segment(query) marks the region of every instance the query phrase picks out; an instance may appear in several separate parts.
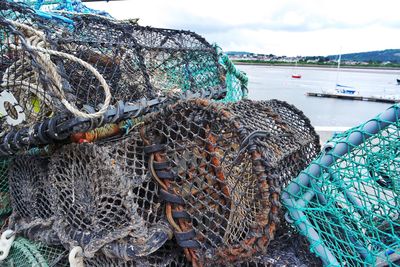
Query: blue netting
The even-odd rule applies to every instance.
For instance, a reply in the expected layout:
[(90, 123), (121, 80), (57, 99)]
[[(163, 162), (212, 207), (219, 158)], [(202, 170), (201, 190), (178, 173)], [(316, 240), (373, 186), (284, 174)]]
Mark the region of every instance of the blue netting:
[(36, 9), (36, 10), (47, 11), (62, 11), (79, 13), (90, 14), (94, 14), (108, 17), (112, 17), (108, 12), (104, 11), (97, 10), (90, 8), (83, 4), (81, 0), (21, 0), (17, 2), (23, 2)]

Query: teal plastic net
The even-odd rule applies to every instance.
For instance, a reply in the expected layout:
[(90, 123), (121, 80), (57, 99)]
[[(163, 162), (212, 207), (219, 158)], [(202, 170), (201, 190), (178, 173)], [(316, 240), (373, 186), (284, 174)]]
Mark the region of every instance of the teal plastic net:
[(97, 10), (90, 8), (83, 4), (81, 0), (17, 0), (17, 2), (22, 2), (37, 10), (44, 11), (50, 11), (57, 12), (61, 11), (66, 12), (72, 12), (88, 14), (94, 14), (109, 17), (112, 15), (104, 11)]
[(225, 84), (227, 89), (227, 93), (225, 97), (221, 102), (235, 102), (248, 97), (248, 79), (247, 75), (236, 67), (226, 54), (223, 53), (221, 48), (218, 45), (214, 44), (215, 49), (216, 48), (219, 58), (219, 63), (224, 67), (226, 71)]
[(311, 250), (321, 258), (326, 266), (400, 266), (400, 111), (400, 105), (394, 105), (378, 116), (362, 124), (332, 138), (325, 146), (321, 154), (286, 188), (282, 196), (283, 202), (288, 210), (288, 218), (308, 239), (311, 245)]
[(69, 266), (67, 257), (68, 255), (65, 249), (61, 247), (47, 246), (42, 243), (38, 242), (33, 242), (21, 237), (17, 237), (13, 243), (7, 258), (4, 261), (0, 262), (0, 266), (8, 266), (12, 267), (16, 266), (21, 267), (49, 267), (54, 266), (65, 267)]

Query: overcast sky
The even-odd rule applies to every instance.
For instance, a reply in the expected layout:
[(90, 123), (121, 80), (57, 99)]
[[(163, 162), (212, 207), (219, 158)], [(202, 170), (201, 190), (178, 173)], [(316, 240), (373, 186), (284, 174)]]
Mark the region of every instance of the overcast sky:
[(115, 17), (120, 19), (131, 18), (139, 18), (139, 25), (168, 28), (191, 30), (203, 36), (211, 43), (216, 42), (226, 51), (246, 51), (250, 52), (292, 56), (301, 55), (327, 55), (343, 53), (400, 48), (400, 0), (268, 0), (169, 0), (126, 0), (113, 2), (87, 3), (89, 7), (105, 10)]

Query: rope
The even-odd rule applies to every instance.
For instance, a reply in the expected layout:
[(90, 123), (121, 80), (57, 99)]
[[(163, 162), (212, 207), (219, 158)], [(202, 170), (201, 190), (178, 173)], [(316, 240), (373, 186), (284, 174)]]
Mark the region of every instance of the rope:
[[(14, 21), (6, 20), (12, 25), (33, 33), (33, 36), (27, 39), (27, 47), (33, 50), (38, 51), (37, 60), (45, 69), (47, 73), (52, 79), (55, 85), (53, 89), (53, 93), (58, 96), (65, 107), (74, 115), (82, 118), (91, 119), (100, 117), (107, 111), (112, 97), (109, 86), (103, 77), (92, 65), (70, 54), (45, 48), (45, 38), (44, 33), (33, 28), (25, 24)], [(105, 95), (105, 100), (100, 110), (94, 113), (86, 113), (79, 110), (66, 99), (62, 86), (61, 76), (58, 73), (55, 64), (50, 59), (49, 55), (63, 57), (81, 65), (90, 71), (100, 83), (103, 88)], [(17, 49), (22, 50), (22, 46), (10, 45)]]
[[(9, 68), (7, 68), (3, 75), (3, 80), (1, 84), (1, 87), (12, 89), (13, 91), (18, 93), (20, 100), (22, 92), (29, 92), (35, 96), (39, 100), (49, 107), (52, 112), (53, 108), (51, 96), (44, 91), (43, 87), (37, 82), (38, 78), (37, 73), (30, 68), (30, 64), (25, 60), (21, 57), (13, 63)], [(40, 32), (35, 31), (35, 37), (28, 37), (26, 40), (27, 43), (30, 43), (36, 46), (39, 45), (44, 45), (44, 35)], [(23, 106), (26, 110), (31, 110), (31, 106), (28, 100)], [(34, 119), (36, 118), (38, 114), (34, 112), (31, 112), (30, 117)], [(31, 86), (33, 84), (37, 84), (36, 88)], [(16, 75), (22, 73), (24, 75)], [(7, 82), (9, 81), (14, 81), (11, 83)]]

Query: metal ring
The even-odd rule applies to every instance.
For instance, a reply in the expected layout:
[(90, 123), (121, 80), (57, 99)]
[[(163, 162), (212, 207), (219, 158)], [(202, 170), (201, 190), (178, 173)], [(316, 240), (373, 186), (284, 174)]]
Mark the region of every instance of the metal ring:
[(7, 134), (6, 135), (3, 140), (3, 146), (6, 150), (8, 154), (9, 153), (11, 155), (15, 152), (12, 148), (9, 142), (9, 139), (13, 139), (14, 138), (10, 138), (14, 135), (15, 132), (10, 132)]
[(39, 124), (37, 135), (38, 138), (42, 144), (47, 144), (51, 142), (52, 141), (48, 139), (52, 139), (48, 137), (46, 133), (47, 131), (47, 120), (45, 120), (45, 121)]

